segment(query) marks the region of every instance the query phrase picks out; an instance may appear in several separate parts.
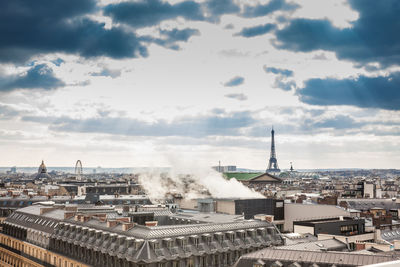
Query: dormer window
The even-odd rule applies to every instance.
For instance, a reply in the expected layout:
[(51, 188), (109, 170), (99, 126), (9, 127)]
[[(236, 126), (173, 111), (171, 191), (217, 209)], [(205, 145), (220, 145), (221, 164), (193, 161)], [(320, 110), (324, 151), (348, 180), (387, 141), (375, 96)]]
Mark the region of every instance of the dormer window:
[(227, 232), (226, 235), (228, 239), (229, 241), (230, 239), (230, 242), (234, 243), (235, 239), (235, 235), (234, 232), (230, 231), (231, 232)]
[(210, 234), (204, 234), (203, 237), (204, 242), (209, 246), (211, 245), (212, 237), (211, 238)]
[(191, 235), (191, 240), (192, 242), (195, 247), (198, 247), (199, 241), (199, 240), (198, 236), (194, 235), (192, 237)]
[(166, 238), (163, 240), (165, 245), (168, 249), (170, 249), (172, 248), (173, 240), (171, 238)]
[(160, 245), (158, 241), (156, 240), (151, 240), (149, 243), (152, 249), (155, 250), (160, 248)]
[(188, 243), (186, 238), (184, 237), (178, 237), (177, 239), (179, 246), (181, 246), (183, 250), (186, 250), (187, 249), (187, 245)]

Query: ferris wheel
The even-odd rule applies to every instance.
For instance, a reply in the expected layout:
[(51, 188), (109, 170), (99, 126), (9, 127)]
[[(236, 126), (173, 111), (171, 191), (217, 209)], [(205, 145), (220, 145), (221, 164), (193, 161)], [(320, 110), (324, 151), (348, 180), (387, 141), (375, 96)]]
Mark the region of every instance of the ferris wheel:
[(82, 164), (80, 160), (77, 160), (75, 167), (75, 172), (76, 178), (77, 180), (81, 180), (82, 176), (81, 178), (82, 172)]

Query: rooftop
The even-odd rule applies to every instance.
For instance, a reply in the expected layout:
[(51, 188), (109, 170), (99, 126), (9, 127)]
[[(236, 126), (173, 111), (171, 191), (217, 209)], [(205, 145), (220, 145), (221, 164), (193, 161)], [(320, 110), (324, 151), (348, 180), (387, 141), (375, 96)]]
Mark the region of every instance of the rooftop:
[(358, 254), (354, 253), (340, 252), (312, 251), (305, 250), (285, 249), (281, 247), (276, 247), (271, 249), (263, 249), (258, 251), (243, 255), (234, 266), (237, 267), (251, 266), (251, 263), (255, 260), (262, 260), (266, 262), (275, 261), (285, 261), (303, 263), (330, 264), (334, 264), (340, 266), (362, 266), (366, 265), (392, 261), (398, 259), (391, 256)]

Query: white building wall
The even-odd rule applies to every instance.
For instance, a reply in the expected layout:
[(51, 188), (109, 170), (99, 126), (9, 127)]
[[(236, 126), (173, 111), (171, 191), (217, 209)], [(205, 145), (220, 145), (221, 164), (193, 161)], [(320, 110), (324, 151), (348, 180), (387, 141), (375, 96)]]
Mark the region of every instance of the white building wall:
[(294, 225), (294, 231), (293, 231), (294, 233), (305, 234), (309, 233), (310, 234), (314, 235), (314, 227), (298, 225)]
[(284, 214), (285, 221), (284, 226), (284, 232), (293, 232), (293, 221), (300, 221), (316, 219), (332, 218), (342, 216), (346, 216), (350, 217), (350, 212), (346, 211), (339, 207), (331, 205), (302, 204), (292, 203), (285, 203)]
[(372, 198), (376, 197), (374, 195), (374, 184), (370, 183), (368, 183), (364, 182), (364, 196), (367, 198)]

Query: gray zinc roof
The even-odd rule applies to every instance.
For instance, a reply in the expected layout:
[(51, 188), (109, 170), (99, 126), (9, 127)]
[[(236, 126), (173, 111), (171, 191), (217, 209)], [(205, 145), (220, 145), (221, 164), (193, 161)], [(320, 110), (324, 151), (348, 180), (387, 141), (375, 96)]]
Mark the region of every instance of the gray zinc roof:
[(277, 247), (272, 249), (265, 249), (243, 255), (235, 265), (237, 267), (248, 266), (249, 262), (248, 260), (257, 260), (259, 259), (267, 261), (285, 261), (303, 263), (330, 264), (334, 264), (338, 266), (361, 266), (390, 261), (397, 259), (390, 256), (370, 255), (341, 252), (327, 252), (315, 251), (295, 250), (281, 249)]

